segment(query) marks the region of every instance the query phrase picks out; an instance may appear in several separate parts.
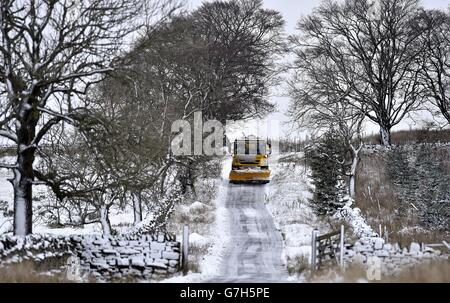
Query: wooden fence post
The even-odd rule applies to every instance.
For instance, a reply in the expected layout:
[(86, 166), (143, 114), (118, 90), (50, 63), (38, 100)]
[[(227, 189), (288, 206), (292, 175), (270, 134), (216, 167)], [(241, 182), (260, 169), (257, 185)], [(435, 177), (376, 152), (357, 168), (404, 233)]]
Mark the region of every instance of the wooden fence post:
[(311, 270), (314, 272), (316, 268), (316, 255), (317, 251), (316, 242), (316, 236), (318, 232), (317, 228), (312, 231), (311, 246)]
[(188, 225), (184, 225), (183, 232), (183, 237), (182, 242), (183, 240), (182, 247), (182, 263), (183, 275), (186, 275), (188, 271), (188, 265), (187, 267), (188, 262), (189, 242), (189, 227)]
[(341, 269), (344, 269), (344, 249), (345, 240), (344, 242), (345, 234), (344, 225), (341, 225), (340, 238), (340, 263)]

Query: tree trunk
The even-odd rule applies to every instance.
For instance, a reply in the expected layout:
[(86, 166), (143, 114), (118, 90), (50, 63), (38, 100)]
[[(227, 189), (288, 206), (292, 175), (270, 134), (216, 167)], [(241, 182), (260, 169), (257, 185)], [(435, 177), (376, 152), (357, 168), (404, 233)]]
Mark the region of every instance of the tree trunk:
[(21, 174), (19, 170), (14, 170), (14, 177), (11, 181), (13, 185), (14, 191), (14, 212), (13, 231), (14, 235), (20, 236), (24, 236), (32, 233), (32, 186), (26, 177)]
[(109, 217), (109, 209), (106, 205), (102, 205), (100, 208), (100, 220), (103, 232), (103, 236), (105, 237), (109, 237), (111, 235), (111, 231), (112, 231), (110, 222)]
[[(442, 114), (448, 122), (450, 125), (450, 113), (449, 108), (450, 106), (444, 106), (446, 105), (442, 104), (443, 105), (438, 107), (440, 108)], [(446, 101), (441, 101), (443, 102), (441, 103), (445, 103)], [(450, 101), (448, 101), (447, 102), (448, 104)], [(450, 103), (449, 104), (450, 105)]]
[(34, 180), (33, 164), (35, 157), (35, 148), (30, 145), (35, 135), (35, 119), (33, 118), (27, 119), (31, 116), (28, 112), (20, 123), (21, 126), (17, 130), (18, 143), (17, 152), (17, 169), (13, 169), (14, 177), (11, 181), (14, 189), (14, 221), (13, 223), (14, 235), (18, 235), (22, 236), (32, 233), (32, 184)]
[(356, 172), (359, 160), (359, 152), (360, 152), (362, 148), (362, 144), (357, 148), (356, 149), (353, 145), (349, 144), (352, 157), (352, 159), (349, 176), (349, 194), (351, 198), (355, 198), (355, 190), (356, 176)]
[(141, 222), (142, 222), (142, 197), (140, 192), (137, 192), (132, 194), (134, 215), (134, 225), (136, 225)]
[(358, 155), (353, 155), (350, 172), (349, 183), (349, 191), (350, 197), (354, 198), (355, 196), (355, 185), (356, 171), (358, 163)]
[(390, 146), (391, 144), (391, 133), (390, 131), (391, 129), (392, 128), (381, 125), (380, 126), (380, 140), (382, 145), (385, 146)]

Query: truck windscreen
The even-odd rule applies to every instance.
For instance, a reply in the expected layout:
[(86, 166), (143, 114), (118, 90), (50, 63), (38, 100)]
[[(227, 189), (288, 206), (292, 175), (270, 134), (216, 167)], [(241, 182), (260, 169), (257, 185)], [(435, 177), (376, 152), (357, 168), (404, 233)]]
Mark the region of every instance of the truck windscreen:
[(266, 143), (265, 141), (255, 140), (236, 140), (234, 143), (234, 154), (241, 154), (252, 155), (261, 154), (265, 155), (266, 153)]

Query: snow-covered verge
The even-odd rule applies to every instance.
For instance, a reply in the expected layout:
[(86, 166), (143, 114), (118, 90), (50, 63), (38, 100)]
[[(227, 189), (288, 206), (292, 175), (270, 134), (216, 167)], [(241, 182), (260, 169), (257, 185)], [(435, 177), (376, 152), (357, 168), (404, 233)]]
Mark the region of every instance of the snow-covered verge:
[(204, 282), (216, 277), (220, 270), (220, 265), (222, 261), (225, 247), (227, 247), (230, 240), (229, 230), (225, 227), (229, 226), (229, 214), (224, 205), (226, 198), (228, 182), (228, 177), (231, 166), (231, 157), (227, 156), (222, 161), (222, 166), (221, 177), (214, 181), (217, 187), (215, 196), (210, 205), (201, 204), (195, 202), (189, 206), (181, 207), (186, 215), (189, 215), (191, 220), (196, 221), (199, 216), (206, 216), (205, 212), (199, 211), (200, 205), (204, 210), (207, 206), (207, 214), (212, 215), (213, 221), (206, 225), (202, 233), (192, 232), (189, 236), (189, 245), (191, 254), (196, 254), (201, 258), (197, 258), (198, 268), (192, 269), (184, 276), (180, 275), (161, 281), (168, 283), (189, 283)]
[(324, 233), (329, 230), (329, 226), (319, 218), (315, 214), (309, 204), (309, 199), (311, 198), (313, 186), (308, 176), (308, 169), (305, 167), (302, 153), (289, 153), (277, 156), (273, 155), (271, 161), (272, 177), (271, 182), (267, 185), (266, 200), (266, 204), (269, 211), (273, 216), (276, 226), (282, 233), (285, 245), (284, 256), (285, 261), (292, 280), (303, 280), (305, 271), (308, 267), (310, 262), (311, 246), (311, 238), (312, 230), (316, 228)]
[(205, 280), (216, 275), (219, 271), (219, 266), (220, 266), (223, 254), (223, 248), (228, 246), (230, 239), (229, 231), (224, 227), (228, 226), (229, 214), (224, 205), (223, 204), (225, 200), (227, 184), (228, 180), (222, 178), (219, 187), (218, 194), (214, 202), (216, 207), (215, 214), (215, 222), (212, 228), (212, 233), (210, 234), (211, 244), (207, 254), (202, 261), (200, 265), (200, 270)]

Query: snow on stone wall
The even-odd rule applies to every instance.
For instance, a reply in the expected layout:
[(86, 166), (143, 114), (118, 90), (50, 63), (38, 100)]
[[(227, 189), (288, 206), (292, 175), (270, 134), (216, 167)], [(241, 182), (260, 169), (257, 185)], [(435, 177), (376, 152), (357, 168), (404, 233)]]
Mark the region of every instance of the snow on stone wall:
[(334, 218), (337, 219), (343, 219), (350, 225), (353, 230), (354, 234), (360, 239), (364, 238), (369, 240), (373, 242), (374, 240), (379, 238), (379, 235), (369, 226), (364, 218), (361, 214), (361, 210), (356, 207), (352, 207), (353, 203), (354, 203), (353, 199), (348, 196), (346, 196), (341, 199), (340, 203), (344, 205), (335, 213)]
[(78, 249), (82, 267), (88, 269), (94, 277), (103, 278), (119, 279), (132, 277), (146, 279), (162, 277), (175, 273), (180, 269), (180, 243), (175, 241), (174, 237), (170, 235), (161, 233), (156, 235), (128, 235), (109, 238), (95, 237), (85, 237), (78, 245)]
[(402, 247), (397, 243), (386, 243), (382, 238), (370, 239), (367, 238), (358, 240), (355, 244), (346, 248), (344, 259), (347, 265), (353, 263), (362, 264), (368, 266), (373, 266), (375, 262), (379, 261), (382, 275), (389, 276), (399, 274), (404, 268), (410, 268), (418, 264), (423, 262), (441, 259), (447, 259), (449, 256), (438, 250), (427, 247), (422, 248), (420, 244), (412, 242), (409, 247)]
[(346, 246), (344, 258), (346, 264), (353, 263), (363, 264), (367, 266), (374, 261), (374, 257), (379, 259), (382, 270), (381, 271), (383, 275), (395, 275), (405, 268), (412, 267), (419, 263), (427, 260), (440, 259), (445, 259), (450, 256), (441, 253), (441, 251), (426, 247), (422, 247), (417, 243), (411, 243), (409, 247), (402, 247), (397, 243), (385, 243), (385, 240), (378, 235), (366, 222), (361, 213), (360, 208), (352, 208), (353, 200), (349, 197), (344, 197), (344, 206), (335, 213), (334, 218), (339, 219), (344, 219), (352, 228), (355, 235), (359, 238), (354, 244)]
[(62, 257), (71, 255), (74, 247), (75, 242), (70, 237), (66, 237), (47, 235), (34, 234), (24, 237), (12, 236), (6, 235), (0, 236), (0, 266), (14, 263), (18, 263), (25, 260), (30, 260), (39, 262), (52, 257)]
[(62, 236), (37, 234), (24, 237), (6, 236), (0, 236), (0, 266), (16, 263), (26, 260), (40, 262), (52, 257), (61, 258), (67, 258), (74, 256), (79, 258), (82, 274), (86, 274), (85, 277), (94, 277), (98, 279), (126, 279), (131, 278), (146, 279), (163, 277), (176, 272), (180, 269), (180, 243), (175, 240), (174, 236), (168, 234), (161, 233), (153, 235), (135, 235), (129, 234), (110, 237), (106, 238), (94, 235), (84, 235)]

